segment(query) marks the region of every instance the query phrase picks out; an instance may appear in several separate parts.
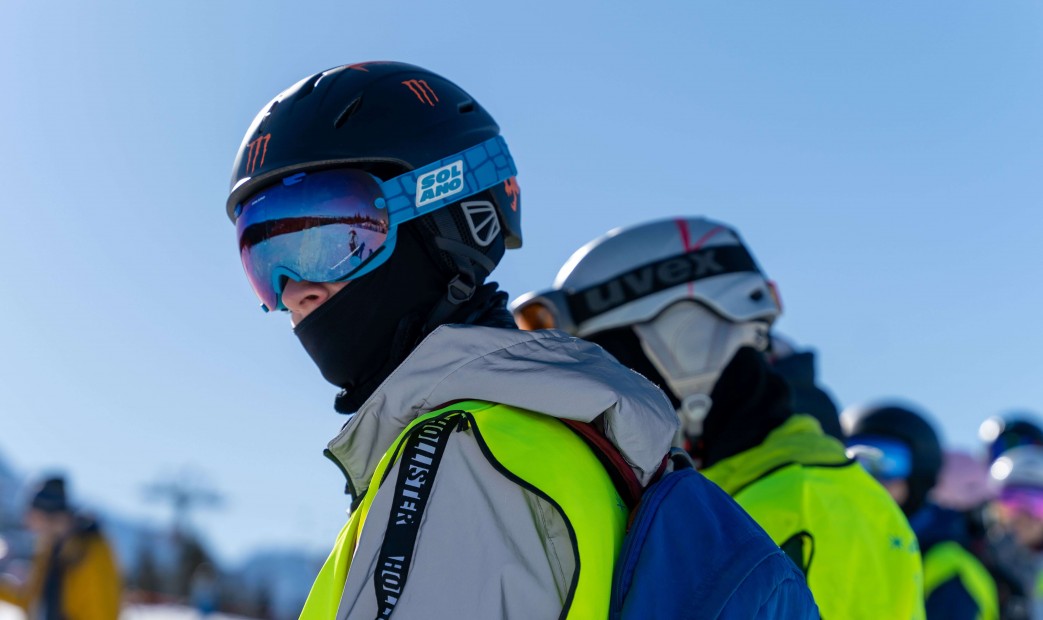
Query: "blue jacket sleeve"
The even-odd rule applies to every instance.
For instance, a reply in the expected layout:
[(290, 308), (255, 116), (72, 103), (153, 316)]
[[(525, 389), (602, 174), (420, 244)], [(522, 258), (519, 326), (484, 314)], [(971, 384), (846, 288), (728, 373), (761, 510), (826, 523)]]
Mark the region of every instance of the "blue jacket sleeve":
[(928, 620), (975, 620), (979, 619), (980, 610), (978, 604), (964, 586), (957, 575), (937, 587), (929, 594), (926, 600), (926, 614)]
[(767, 558), (738, 585), (719, 617), (722, 620), (745, 620), (749, 619), (764, 620), (814, 620), (819, 618), (819, 612), (802, 574), (787, 556), (780, 552)]

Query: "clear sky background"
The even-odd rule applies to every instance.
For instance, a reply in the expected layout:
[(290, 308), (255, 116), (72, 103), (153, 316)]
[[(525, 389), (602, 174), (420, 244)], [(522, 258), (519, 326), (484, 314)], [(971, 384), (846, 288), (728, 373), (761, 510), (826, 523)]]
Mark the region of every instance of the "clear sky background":
[(325, 383), (280, 315), (263, 315), (244, 278), (224, 205), (233, 157), (251, 118), (270, 98), (302, 77), (347, 62), (392, 59), (423, 65), (461, 84), (497, 117), (518, 164), (526, 247), (508, 254), (496, 275), (512, 296), (547, 286), (571, 251), (611, 228), (679, 214), (705, 214), (736, 226), (781, 290), (786, 309), (779, 330), (820, 353), (821, 377), (843, 406), (889, 395), (909, 399), (930, 410), (949, 443), (973, 448), (981, 419), (1011, 407), (1043, 408), (1040, 325), (1043, 213), (1043, 5), (1033, 0), (888, 2), (822, 1), (526, 2), (310, 2), (306, 1), (62, 2), (6, 0), (0, 22), (0, 260), (7, 320), (0, 334), (0, 454), (29, 477), (56, 469), (67, 471), (81, 500), (122, 514), (161, 520), (165, 512), (144, 502), (141, 489), (150, 480), (188, 470), (226, 494), (225, 507), (196, 517), (223, 558), (236, 560), (258, 545), (328, 548), (345, 517), (342, 477), (320, 452), (345, 420), (331, 410), (335, 388)]

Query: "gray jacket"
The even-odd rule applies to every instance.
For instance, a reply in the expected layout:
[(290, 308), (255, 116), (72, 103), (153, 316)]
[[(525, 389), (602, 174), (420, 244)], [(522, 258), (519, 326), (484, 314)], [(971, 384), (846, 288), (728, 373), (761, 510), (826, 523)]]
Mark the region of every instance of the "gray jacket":
[[(367, 488), (379, 461), (401, 432), (418, 416), (458, 400), (482, 400), (522, 408), (550, 416), (588, 422), (603, 415), (604, 431), (644, 484), (651, 479), (670, 445), (678, 424), (674, 410), (665, 395), (643, 377), (621, 365), (599, 347), (559, 331), (530, 332), (478, 326), (447, 325), (430, 334), (363, 405), (328, 446), (359, 495), (376, 492), (358, 544), (343, 593), (337, 618), (371, 620), (379, 614), (374, 575), (391, 505), (391, 483), (376, 489)], [(407, 583), (395, 607), (395, 618), (559, 618), (572, 580), (576, 560), (563, 519), (538, 496), (513, 483), (496, 471), (466, 433), (453, 433), (446, 446), (419, 531)], [(396, 463), (385, 479), (393, 482), (398, 475)]]

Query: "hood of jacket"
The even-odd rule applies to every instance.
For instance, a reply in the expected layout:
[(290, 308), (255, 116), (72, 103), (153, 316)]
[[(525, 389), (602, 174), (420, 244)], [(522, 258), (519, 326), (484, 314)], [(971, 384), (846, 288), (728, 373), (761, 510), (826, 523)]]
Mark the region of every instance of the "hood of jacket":
[(824, 434), (816, 419), (808, 415), (798, 414), (792, 416), (780, 426), (771, 432), (761, 444), (701, 470), (704, 475), (731, 495), (736, 494), (750, 484), (771, 472), (791, 464), (814, 466), (838, 466), (852, 463), (846, 454), (844, 445), (837, 440)]
[(618, 363), (600, 347), (557, 330), (527, 331), (470, 325), (442, 325), (425, 338), (358, 410), (327, 447), (342, 469), (356, 497), (365, 493), (379, 460), (399, 435), (415, 418), (458, 400), (480, 400), (512, 406), (563, 419), (590, 422), (603, 415), (603, 429), (644, 485), (650, 481), (671, 445), (678, 426), (675, 412), (666, 395), (642, 376)]

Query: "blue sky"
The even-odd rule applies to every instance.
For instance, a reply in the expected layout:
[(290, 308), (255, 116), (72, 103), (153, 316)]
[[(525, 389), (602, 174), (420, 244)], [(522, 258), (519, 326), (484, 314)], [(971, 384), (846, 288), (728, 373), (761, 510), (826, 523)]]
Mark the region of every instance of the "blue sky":
[(480, 100), (497, 118), (518, 164), (523, 193), (525, 248), (506, 256), (497, 278), (513, 296), (548, 285), (571, 251), (613, 227), (678, 214), (705, 214), (736, 226), (781, 290), (786, 312), (779, 330), (819, 351), (822, 378), (843, 405), (891, 395), (911, 400), (930, 410), (948, 442), (974, 448), (976, 427), (985, 416), (1013, 407), (1043, 408), (1043, 361), (1032, 309), (1043, 305), (1040, 285), (1043, 178), (1043, 6), (1031, 1), (882, 3), (821, 1), (767, 2), (529, 2), (512, 4), (456, 0), (437, 3), (236, 1), (47, 3), (13, 0), (0, 23), (0, 124), (2, 208), (0, 239), (8, 317), (0, 339), (0, 452), (28, 475), (65, 469), (84, 502), (160, 520), (165, 512), (144, 502), (141, 487), (151, 479), (188, 469), (227, 494), (225, 507), (197, 517), (221, 555), (234, 560), (259, 544), (327, 548), (345, 518), (342, 479), (320, 452), (345, 419), (332, 412), (333, 387), (325, 383), (293, 336), (286, 317), (263, 315), (243, 276), (224, 203), (233, 157), (251, 118), (272, 96), (302, 77), (342, 63), (388, 58), (416, 63), (448, 76)]

